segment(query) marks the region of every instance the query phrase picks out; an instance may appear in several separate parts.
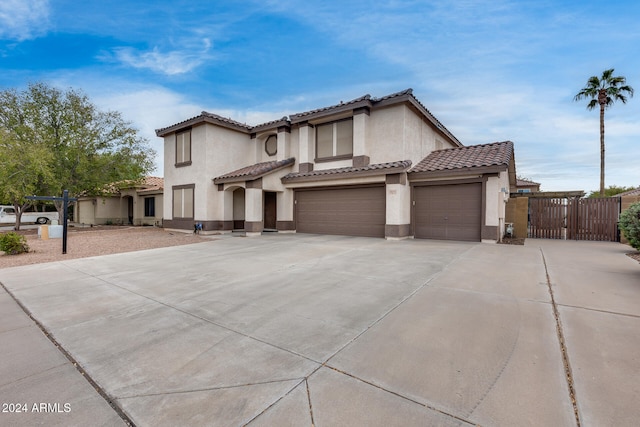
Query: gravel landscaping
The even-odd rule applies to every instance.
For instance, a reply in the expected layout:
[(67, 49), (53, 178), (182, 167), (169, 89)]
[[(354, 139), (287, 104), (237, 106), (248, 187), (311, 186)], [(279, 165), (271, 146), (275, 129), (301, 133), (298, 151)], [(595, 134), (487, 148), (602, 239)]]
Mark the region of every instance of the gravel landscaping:
[(119, 253), (204, 242), (215, 238), (215, 236), (195, 235), (191, 233), (170, 232), (160, 228), (152, 227), (98, 226), (84, 228), (68, 227), (67, 254), (62, 255), (62, 238), (43, 240), (37, 236), (37, 230), (22, 230), (18, 232), (26, 237), (31, 252), (17, 255), (7, 255), (0, 252), (0, 268), (4, 268), (32, 264)]

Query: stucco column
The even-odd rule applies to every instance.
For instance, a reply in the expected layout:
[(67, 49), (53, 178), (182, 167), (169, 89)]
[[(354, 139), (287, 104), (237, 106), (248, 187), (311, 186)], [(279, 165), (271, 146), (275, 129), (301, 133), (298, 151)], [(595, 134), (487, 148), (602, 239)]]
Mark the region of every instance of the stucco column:
[(370, 113), (368, 108), (362, 108), (354, 111), (353, 122), (353, 167), (361, 167), (369, 164), (369, 158), (366, 151), (369, 115)]
[(410, 225), (411, 219), (411, 188), (407, 182), (405, 173), (399, 174), (387, 175), (386, 182), (386, 214), (385, 237), (388, 239), (402, 239), (411, 236), (411, 229)]
[(294, 194), (293, 190), (287, 189), (277, 193), (277, 228), (279, 232), (295, 232), (295, 225), (293, 219), (293, 214)]
[(307, 123), (302, 123), (299, 128), (299, 156), (298, 160), (299, 166), (299, 172), (308, 172), (313, 170), (314, 158), (315, 135), (313, 126), (312, 126)]
[[(222, 216), (223, 224), (228, 223), (233, 224), (233, 205), (234, 203), (233, 190), (229, 189), (223, 190), (218, 189), (217, 193), (218, 200), (222, 199)], [(233, 229), (233, 226), (230, 227)]]
[(278, 161), (286, 159), (290, 157), (290, 149), (291, 131), (289, 126), (283, 126), (278, 128), (277, 139), (277, 151), (276, 158)]
[(260, 235), (264, 228), (263, 217), (263, 203), (262, 178), (254, 181), (249, 181), (246, 183), (245, 196), (245, 230), (247, 236), (251, 236)]

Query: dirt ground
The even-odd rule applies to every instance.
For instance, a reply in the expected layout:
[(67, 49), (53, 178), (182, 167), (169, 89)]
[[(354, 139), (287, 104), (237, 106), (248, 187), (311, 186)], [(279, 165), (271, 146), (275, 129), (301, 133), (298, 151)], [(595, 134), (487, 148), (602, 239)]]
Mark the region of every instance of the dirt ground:
[(0, 251), (0, 268), (56, 261), (125, 252), (198, 243), (213, 240), (215, 236), (195, 235), (191, 233), (169, 232), (157, 227), (98, 226), (82, 228), (68, 227), (67, 253), (62, 255), (62, 238), (43, 240), (37, 236), (37, 230), (22, 230), (18, 233), (26, 236), (30, 252), (17, 255), (7, 255)]

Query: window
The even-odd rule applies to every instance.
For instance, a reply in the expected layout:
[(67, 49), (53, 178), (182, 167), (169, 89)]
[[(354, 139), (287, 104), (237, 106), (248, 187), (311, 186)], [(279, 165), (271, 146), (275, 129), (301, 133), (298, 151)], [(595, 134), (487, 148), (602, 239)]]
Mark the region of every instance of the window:
[(191, 164), (191, 130), (187, 130), (189, 131), (178, 133), (176, 135), (176, 159), (175, 166), (186, 166)]
[(277, 152), (277, 136), (275, 135), (271, 135), (266, 139), (265, 144), (265, 151), (269, 156), (273, 156), (278, 153)]
[(173, 218), (187, 218), (192, 219), (194, 216), (194, 184), (190, 185), (173, 187)]
[(144, 198), (144, 216), (147, 217), (155, 217), (155, 197), (146, 197), (148, 198)]
[(518, 189), (517, 192), (520, 193), (529, 193), (532, 191), (529, 189)]
[(316, 126), (316, 160), (331, 159), (329, 160), (351, 158), (353, 153), (353, 119), (349, 118), (335, 122), (320, 125)]

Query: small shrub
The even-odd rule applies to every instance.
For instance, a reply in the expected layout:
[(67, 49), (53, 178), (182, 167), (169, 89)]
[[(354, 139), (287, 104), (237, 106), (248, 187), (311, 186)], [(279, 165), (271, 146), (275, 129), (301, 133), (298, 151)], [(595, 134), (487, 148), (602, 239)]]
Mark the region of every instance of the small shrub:
[(29, 252), (29, 248), (27, 244), (26, 239), (24, 236), (14, 232), (11, 232), (0, 235), (0, 249), (4, 252), (9, 255), (14, 255)]
[(628, 209), (621, 213), (619, 223), (619, 227), (622, 231), (632, 247), (640, 251), (640, 202), (631, 205)]

